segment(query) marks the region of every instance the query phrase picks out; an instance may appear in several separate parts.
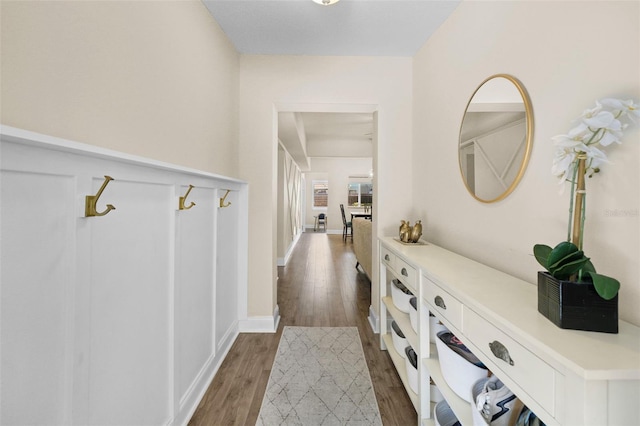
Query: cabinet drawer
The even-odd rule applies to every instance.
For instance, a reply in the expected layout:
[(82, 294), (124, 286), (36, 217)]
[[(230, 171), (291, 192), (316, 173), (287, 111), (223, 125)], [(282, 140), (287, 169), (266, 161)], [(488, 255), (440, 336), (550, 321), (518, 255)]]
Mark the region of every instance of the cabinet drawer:
[[(487, 365), (498, 377), (503, 378), (507, 376), (527, 393), (551, 415), (555, 415), (554, 404), (555, 396), (554, 391), (555, 387), (556, 373), (554, 369), (518, 343), (506, 334), (471, 310), (467, 309), (464, 318), (464, 336), (474, 345), (495, 365), (497, 369)], [(557, 380), (561, 382), (561, 376)]]
[(395, 262), (395, 266), (394, 270), (400, 279), (413, 293), (417, 295), (416, 281), (416, 277), (417, 273), (415, 268), (406, 263), (402, 258), (396, 257)]
[(395, 266), (395, 262), (396, 256), (384, 246), (381, 246), (380, 251), (381, 261), (390, 268), (393, 269)]
[(423, 276), (425, 284), (425, 293), (424, 297), (427, 303), (433, 307), (432, 312), (439, 318), (449, 322), (453, 327), (460, 331), (463, 331), (462, 312), (462, 303), (439, 286), (427, 278)]

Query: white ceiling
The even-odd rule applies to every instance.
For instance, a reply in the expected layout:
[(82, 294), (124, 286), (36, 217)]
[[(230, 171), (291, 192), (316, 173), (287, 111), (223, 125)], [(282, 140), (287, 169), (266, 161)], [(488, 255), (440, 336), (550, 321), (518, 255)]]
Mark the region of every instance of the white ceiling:
[(372, 146), (373, 126), (373, 113), (367, 113), (289, 112), (280, 112), (278, 123), (278, 136), (285, 148), (294, 159), (302, 171), (309, 171), (311, 166), (310, 158), (344, 157), (349, 158), (371, 158), (373, 154)]
[[(322, 6), (310, 0), (202, 0), (214, 18), (238, 51), (242, 54), (340, 56), (395, 56), (412, 57), (454, 10), (462, 0), (341, 0), (332, 6)], [(279, 139), (304, 172), (309, 170), (312, 157), (372, 157), (373, 114), (337, 113), (279, 113)]]
[(386, 56), (413, 56), (418, 50), (458, 5), (461, 0), (342, 0), (332, 6), (323, 6), (308, 0), (202, 0), (216, 21), (240, 53), (247, 54), (289, 55)]

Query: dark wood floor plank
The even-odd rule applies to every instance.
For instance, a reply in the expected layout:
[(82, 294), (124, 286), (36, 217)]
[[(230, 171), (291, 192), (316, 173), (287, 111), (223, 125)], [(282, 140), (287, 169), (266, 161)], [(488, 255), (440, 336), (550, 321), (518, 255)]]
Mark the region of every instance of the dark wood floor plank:
[(412, 425), (417, 423), (416, 413), (386, 351), (381, 351), (379, 347), (379, 335), (373, 333), (367, 318), (371, 301), (370, 283), (365, 274), (355, 268), (356, 261), (351, 241), (343, 242), (341, 235), (328, 235), (324, 233), (305, 233), (301, 237), (286, 267), (278, 267), (278, 304), (280, 308), (281, 319), (278, 331), (272, 334), (241, 334), (236, 340), (189, 423), (190, 426), (221, 425), (255, 425), (281, 335), (284, 326), (354, 326), (358, 328), (384, 425)]

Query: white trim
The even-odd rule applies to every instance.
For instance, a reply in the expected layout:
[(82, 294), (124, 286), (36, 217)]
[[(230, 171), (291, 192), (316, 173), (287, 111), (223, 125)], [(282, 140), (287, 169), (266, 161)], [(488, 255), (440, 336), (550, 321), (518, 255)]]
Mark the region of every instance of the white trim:
[[(115, 160), (127, 164), (132, 164), (145, 166), (153, 168), (223, 180), (226, 184), (246, 184), (246, 182), (241, 180), (186, 167), (129, 154), (100, 147), (81, 143), (0, 124), (0, 133), (3, 139), (10, 142), (26, 144), (33, 146), (42, 147), (46, 149), (55, 149), (62, 152), (78, 153), (85, 156), (110, 160)], [(239, 185), (229, 185), (229, 189), (239, 190)]]
[(262, 316), (248, 317), (247, 319), (239, 321), (239, 331), (242, 333), (276, 333), (280, 321), (279, 308), (277, 304), (272, 316)]
[(301, 103), (279, 102), (274, 102), (277, 112), (327, 112), (350, 113), (372, 113), (378, 111), (378, 104), (364, 104), (342, 103)]
[(369, 310), (369, 314), (368, 318), (370, 325), (372, 329), (375, 334), (379, 334), (380, 330), (379, 323), (379, 318), (377, 314), (374, 309), (373, 305), (370, 305)]
[(277, 266), (286, 266), (287, 263), (292, 254), (294, 249), (300, 238), (301, 234), (301, 232), (299, 232), (294, 238), (288, 249), (286, 254), (285, 254), (284, 258), (278, 258), (277, 261)]
[(248, 258), (249, 236), (248, 230), (249, 226), (249, 218), (248, 185), (241, 185), (237, 200), (239, 205), (238, 230), (238, 243), (237, 248), (238, 270), (238, 275), (237, 312), (238, 318), (247, 318), (248, 312)]
[[(315, 231), (315, 232), (323, 234), (327, 234), (342, 235), (343, 231), (342, 229), (326, 229), (328, 230)], [(314, 232), (314, 227), (313, 225), (305, 224), (304, 227), (304, 232)], [(277, 266), (281, 266), (283, 265), (279, 265)]]
[[(228, 344), (224, 345), (223, 351), (212, 355), (182, 400), (180, 406), (180, 414), (186, 413), (185, 417), (181, 419), (174, 419), (173, 424), (179, 424), (182, 426), (186, 426), (189, 422), (211, 384), (222, 363), (225, 359), (233, 344), (239, 335), (237, 327), (231, 326), (228, 332), (233, 332), (228, 340)], [(184, 407), (189, 400), (193, 401), (188, 411), (184, 411)], [(193, 398), (194, 393), (198, 384), (200, 384), (199, 390), (196, 398)], [(208, 377), (204, 381), (203, 377)]]

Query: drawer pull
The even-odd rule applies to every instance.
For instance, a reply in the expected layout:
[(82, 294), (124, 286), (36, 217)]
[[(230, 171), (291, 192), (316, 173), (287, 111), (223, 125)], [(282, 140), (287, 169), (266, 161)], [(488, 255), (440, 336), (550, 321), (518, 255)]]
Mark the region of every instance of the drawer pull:
[(436, 296), (434, 299), (434, 301), (435, 305), (441, 308), (446, 310), (446, 305), (442, 297), (440, 296)]
[(488, 344), (494, 356), (504, 361), (510, 365), (514, 366), (514, 361), (510, 356), (509, 352), (503, 344), (498, 341), (494, 341)]
[(390, 258), (388, 254), (385, 254), (384, 259), (384, 260), (389, 261), (390, 261)]
[(407, 271), (406, 268), (403, 267), (401, 270), (401, 274), (406, 277), (408, 277), (409, 276)]

